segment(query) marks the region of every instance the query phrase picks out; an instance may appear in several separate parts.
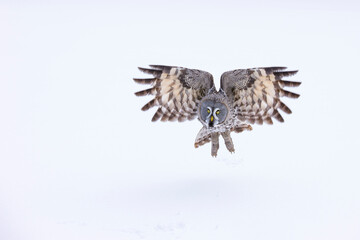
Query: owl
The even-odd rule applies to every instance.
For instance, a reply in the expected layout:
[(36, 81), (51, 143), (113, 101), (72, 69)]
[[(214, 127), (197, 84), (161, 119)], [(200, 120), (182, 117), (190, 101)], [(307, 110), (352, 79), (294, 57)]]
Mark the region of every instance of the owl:
[(134, 93), (138, 96), (154, 95), (154, 97), (141, 108), (145, 111), (153, 107), (158, 107), (152, 118), (153, 123), (158, 120), (164, 121), (177, 121), (181, 122), (197, 118), (203, 126), (198, 133), (195, 140), (195, 149), (211, 141), (211, 155), (216, 157), (219, 147), (219, 140), (220, 134), (224, 140), (226, 148), (231, 152), (236, 151), (231, 137), (231, 132), (239, 133), (245, 130), (252, 130), (251, 124), (273, 124), (273, 118), (282, 123), (284, 120), (279, 111), (280, 110), (290, 115), (291, 111), (280, 99), (282, 97), (297, 98), (301, 95), (283, 89), (287, 87), (297, 87), (302, 83), (281, 79), (293, 75), (298, 71), (287, 71), (285, 67), (270, 67), (243, 69), (234, 70), (223, 73), (220, 80), (220, 90), (215, 89), (212, 74), (199, 70), (173, 66), (150, 65), (150, 68), (139, 68), (143, 73), (151, 74), (152, 78), (134, 78), (135, 82), (141, 84), (150, 84), (151, 88)]

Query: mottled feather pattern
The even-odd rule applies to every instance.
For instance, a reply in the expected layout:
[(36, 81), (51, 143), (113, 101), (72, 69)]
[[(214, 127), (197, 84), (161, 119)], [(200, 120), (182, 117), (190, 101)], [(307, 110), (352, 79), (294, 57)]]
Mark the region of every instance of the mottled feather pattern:
[(160, 119), (162, 121), (177, 121), (181, 122), (187, 120), (191, 120), (197, 117), (197, 109), (199, 101), (204, 97), (213, 86), (213, 80), (211, 74), (203, 71), (178, 67), (157, 65), (150, 65), (151, 69), (143, 68), (138, 68), (142, 71), (149, 74), (153, 74), (154, 78), (144, 79), (135, 78), (134, 81), (141, 84), (151, 84), (153, 88), (146, 89), (135, 93), (136, 96), (154, 95), (154, 98), (141, 108), (145, 111), (155, 106), (159, 106), (151, 121), (156, 121)]
[(290, 115), (291, 111), (280, 99), (280, 97), (299, 98), (298, 94), (284, 90), (284, 87), (297, 87), (302, 83), (282, 80), (282, 77), (294, 75), (297, 71), (284, 71), (286, 67), (273, 67), (271, 68), (259, 68), (236, 70), (224, 73), (222, 77), (222, 87), (227, 94), (233, 97), (233, 106), (235, 110), (235, 113), (240, 120), (253, 124), (255, 123), (260, 124), (267, 123), (272, 124), (272, 117), (280, 122), (284, 122), (282, 115), (278, 112), (279, 109)]

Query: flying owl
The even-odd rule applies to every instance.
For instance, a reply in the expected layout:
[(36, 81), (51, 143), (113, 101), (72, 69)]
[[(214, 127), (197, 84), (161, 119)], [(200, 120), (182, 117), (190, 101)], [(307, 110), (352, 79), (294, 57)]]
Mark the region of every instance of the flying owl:
[(290, 115), (291, 110), (281, 101), (279, 97), (299, 98), (299, 94), (284, 90), (284, 87), (297, 87), (302, 83), (281, 79), (298, 73), (295, 71), (285, 71), (286, 67), (267, 67), (261, 68), (239, 69), (223, 73), (220, 80), (220, 88), (218, 92), (215, 88), (212, 75), (204, 71), (172, 66), (150, 65), (151, 68), (138, 68), (143, 72), (150, 74), (154, 77), (144, 79), (134, 78), (135, 82), (142, 84), (151, 84), (151, 88), (134, 93), (138, 96), (154, 95), (154, 98), (141, 108), (145, 111), (156, 106), (157, 110), (151, 121), (177, 121), (181, 122), (197, 118), (203, 125), (195, 139), (195, 148), (205, 144), (211, 141), (211, 155), (216, 157), (219, 147), (219, 135), (223, 137), (227, 149), (231, 152), (235, 151), (230, 132), (240, 133), (245, 130), (252, 130), (251, 124), (273, 124), (273, 118), (281, 122), (285, 122), (279, 111), (280, 110)]

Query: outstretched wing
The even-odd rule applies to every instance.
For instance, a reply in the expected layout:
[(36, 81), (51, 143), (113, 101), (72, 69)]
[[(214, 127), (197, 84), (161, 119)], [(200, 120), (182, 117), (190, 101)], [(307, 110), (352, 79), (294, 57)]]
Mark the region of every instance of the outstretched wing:
[(151, 69), (139, 68), (142, 71), (153, 75), (153, 78), (142, 79), (134, 78), (134, 81), (141, 84), (152, 84), (151, 88), (134, 93), (138, 96), (155, 95), (152, 100), (142, 107), (143, 112), (151, 108), (151, 107), (158, 106), (158, 108), (151, 121), (157, 121), (159, 118), (162, 121), (174, 121), (178, 120), (180, 122), (196, 118), (197, 114), (197, 108), (200, 101), (214, 86), (213, 78), (211, 74), (207, 72), (198, 70), (172, 66), (150, 65)]
[(221, 89), (223, 89), (233, 104), (236, 116), (242, 121), (245, 121), (252, 124), (256, 123), (261, 125), (264, 121), (269, 124), (272, 124), (272, 117), (281, 122), (285, 122), (279, 111), (279, 109), (286, 113), (290, 114), (291, 110), (280, 100), (280, 97), (298, 98), (301, 95), (284, 90), (284, 87), (298, 87), (302, 82), (295, 82), (284, 80), (281, 78), (296, 74), (298, 71), (285, 71), (286, 67), (270, 67), (266, 68), (261, 68), (243, 69), (235, 70), (223, 73), (221, 77)]

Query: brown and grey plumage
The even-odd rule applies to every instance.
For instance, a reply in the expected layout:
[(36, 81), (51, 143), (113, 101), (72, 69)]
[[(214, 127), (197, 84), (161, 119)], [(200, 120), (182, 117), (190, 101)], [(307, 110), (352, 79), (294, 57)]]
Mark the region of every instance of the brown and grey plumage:
[(203, 125), (196, 138), (195, 143), (196, 148), (211, 141), (211, 155), (216, 157), (219, 146), (219, 135), (223, 137), (227, 148), (230, 152), (234, 152), (234, 146), (230, 135), (233, 131), (237, 133), (247, 130), (252, 130), (251, 124), (273, 123), (272, 119), (285, 122), (278, 109), (290, 115), (291, 111), (280, 99), (281, 97), (298, 98), (298, 94), (285, 90), (284, 87), (298, 87), (301, 83), (281, 79), (284, 77), (291, 76), (297, 73), (297, 71), (286, 71), (286, 67), (272, 67), (241, 69), (226, 72), (221, 75), (221, 85), (218, 92), (215, 88), (212, 75), (204, 71), (180, 67), (156, 65), (150, 65), (151, 68), (138, 68), (144, 72), (153, 75), (153, 78), (140, 79), (134, 78), (135, 82), (142, 84), (151, 84), (151, 88), (134, 93), (138, 96), (153, 95), (153, 99), (143, 106), (141, 110), (145, 111), (153, 107), (158, 107), (151, 121), (180, 121), (191, 120), (197, 117)]

